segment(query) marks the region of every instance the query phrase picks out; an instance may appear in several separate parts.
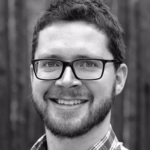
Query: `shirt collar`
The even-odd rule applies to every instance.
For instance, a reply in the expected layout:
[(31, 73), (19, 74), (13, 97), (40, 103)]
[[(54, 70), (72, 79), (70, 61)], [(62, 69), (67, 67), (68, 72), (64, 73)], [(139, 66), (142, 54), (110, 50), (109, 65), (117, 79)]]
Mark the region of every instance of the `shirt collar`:
[(115, 150), (118, 145), (118, 142), (117, 137), (116, 137), (114, 132), (111, 126), (111, 124), (107, 133), (103, 139), (96, 143), (93, 147), (94, 148), (89, 149), (92, 150), (111, 150), (109, 149), (114, 150)]
[(47, 146), (46, 135), (44, 135), (40, 138), (39, 138), (37, 142), (32, 146), (31, 150), (47, 150)]
[[(107, 133), (104, 138), (94, 145), (90, 150), (116, 150), (116, 149), (118, 146), (118, 141), (113, 130), (112, 129), (111, 124)], [(47, 150), (47, 146), (46, 135), (43, 135), (33, 146), (31, 149), (32, 150)]]

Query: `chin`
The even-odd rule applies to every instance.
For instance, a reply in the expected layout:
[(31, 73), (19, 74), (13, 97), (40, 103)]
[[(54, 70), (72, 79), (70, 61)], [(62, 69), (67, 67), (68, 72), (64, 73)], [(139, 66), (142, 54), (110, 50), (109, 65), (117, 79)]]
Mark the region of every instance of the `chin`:
[[(50, 116), (52, 115), (48, 113), (44, 115), (43, 120), (45, 124), (47, 130), (48, 130), (55, 136), (59, 138), (70, 138), (68, 139), (76, 138), (80, 136), (82, 136), (87, 133), (95, 127), (101, 124), (104, 120), (110, 111), (111, 109), (112, 104), (112, 100), (108, 99), (110, 100), (105, 101), (105, 105), (104, 103), (102, 107), (99, 107), (95, 109), (96, 110), (91, 109), (87, 112), (86, 112), (85, 116), (83, 116), (80, 118), (75, 118), (75, 115), (74, 118), (71, 118), (71, 116), (62, 118), (56, 119), (57, 118)], [(48, 112), (47, 110), (46, 112)], [(77, 115), (76, 117), (78, 117)], [(67, 119), (68, 118), (70, 119)]]

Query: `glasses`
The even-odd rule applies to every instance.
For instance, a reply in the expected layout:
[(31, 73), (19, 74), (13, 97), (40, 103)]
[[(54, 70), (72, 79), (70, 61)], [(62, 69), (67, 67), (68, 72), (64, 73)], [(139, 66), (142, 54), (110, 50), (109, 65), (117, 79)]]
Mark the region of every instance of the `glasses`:
[(107, 63), (118, 63), (120, 64), (121, 62), (117, 60), (112, 60), (94, 59), (81, 59), (75, 60), (71, 62), (67, 62), (55, 59), (35, 59), (37, 60), (32, 60), (32, 64), (33, 66), (34, 72), (37, 78), (41, 80), (53, 80), (60, 79), (62, 76), (64, 72), (66, 67), (70, 66), (72, 70), (74, 74), (74, 75), (77, 79), (84, 80), (96, 80), (102, 78), (104, 71), (106, 62)]

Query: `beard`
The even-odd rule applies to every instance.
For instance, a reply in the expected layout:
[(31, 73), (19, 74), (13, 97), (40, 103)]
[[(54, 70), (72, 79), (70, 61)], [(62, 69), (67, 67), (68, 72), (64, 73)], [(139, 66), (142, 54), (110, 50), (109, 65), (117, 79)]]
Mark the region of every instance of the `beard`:
[(45, 125), (45, 126), (51, 133), (59, 138), (68, 138), (72, 139), (85, 134), (95, 127), (102, 123), (110, 111), (114, 101), (115, 97), (115, 86), (113, 86), (111, 93), (104, 98), (99, 100), (99, 101), (103, 102), (103, 103), (94, 107), (91, 106), (93, 106), (94, 98), (92, 94), (87, 92), (88, 91), (82, 92), (80, 92), (84, 90), (79, 89), (73, 90), (68, 94), (73, 97), (79, 96), (83, 96), (88, 98), (91, 99), (91, 100), (88, 106), (88, 111), (87, 111), (85, 116), (80, 120), (81, 121), (77, 123), (76, 124), (72, 118), (77, 118), (78, 116), (77, 114), (69, 113), (66, 112), (62, 115), (61, 112), (57, 113), (58, 116), (62, 116), (57, 119), (56, 118), (54, 115), (51, 115), (50, 109), (47, 101), (50, 101), (46, 99), (47, 95), (51, 95), (53, 97), (57, 95), (57, 97), (63, 97), (65, 92), (61, 89), (54, 89), (49, 92), (50, 93), (45, 93), (44, 98), (43, 98), (46, 103), (46, 107), (41, 109), (41, 107), (40, 105), (34, 97), (34, 95), (33, 94), (33, 99), (34, 105), (38, 113), (41, 117)]

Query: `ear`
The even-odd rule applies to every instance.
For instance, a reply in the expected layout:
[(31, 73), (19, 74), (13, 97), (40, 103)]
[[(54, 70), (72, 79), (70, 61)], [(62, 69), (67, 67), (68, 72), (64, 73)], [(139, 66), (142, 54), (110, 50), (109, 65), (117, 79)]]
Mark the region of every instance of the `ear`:
[(30, 65), (30, 76), (31, 84), (32, 84), (34, 72), (33, 67), (34, 66)]
[(116, 90), (115, 94), (117, 95), (121, 93), (124, 87), (126, 80), (128, 72), (128, 70), (127, 65), (123, 63), (123, 65), (122, 63), (118, 69), (117, 68), (116, 77)]

